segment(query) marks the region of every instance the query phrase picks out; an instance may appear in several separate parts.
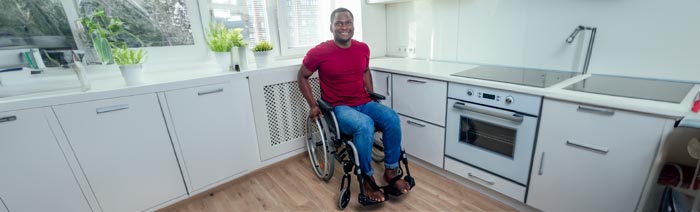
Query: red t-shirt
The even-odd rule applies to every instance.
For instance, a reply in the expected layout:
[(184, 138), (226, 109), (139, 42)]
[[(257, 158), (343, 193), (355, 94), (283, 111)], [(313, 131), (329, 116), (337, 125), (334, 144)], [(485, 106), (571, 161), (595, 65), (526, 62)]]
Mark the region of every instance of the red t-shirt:
[(308, 51), (303, 61), (303, 65), (312, 72), (319, 71), (319, 77), (322, 94), (322, 98), (333, 106), (343, 105), (352, 106), (360, 105), (371, 101), (364, 85), (364, 72), (368, 68), (369, 60), (369, 49), (367, 45), (359, 41), (353, 40), (349, 48), (341, 48), (336, 45), (332, 39), (321, 43)]

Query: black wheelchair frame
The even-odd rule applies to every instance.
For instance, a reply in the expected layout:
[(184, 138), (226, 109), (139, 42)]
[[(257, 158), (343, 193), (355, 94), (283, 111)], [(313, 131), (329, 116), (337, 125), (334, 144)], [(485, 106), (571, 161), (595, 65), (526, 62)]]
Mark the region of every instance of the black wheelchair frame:
[[(307, 148), (311, 161), (312, 168), (318, 177), (325, 181), (331, 180), (334, 172), (334, 161), (338, 161), (342, 165), (344, 174), (341, 183), (340, 194), (338, 198), (338, 208), (343, 209), (348, 205), (351, 195), (350, 189), (351, 179), (350, 172), (354, 172), (358, 180), (360, 192), (358, 195), (358, 202), (363, 205), (370, 205), (378, 203), (368, 198), (365, 194), (362, 183), (368, 177), (361, 172), (357, 152), (352, 140), (352, 136), (343, 134), (339, 130), (335, 115), (333, 111), (333, 106), (319, 98), (317, 101), (323, 115), (315, 120), (309, 119), (307, 123)], [(412, 189), (415, 185), (415, 180), (411, 177), (406, 154), (403, 148), (401, 150), (400, 159), (406, 171), (405, 181), (407, 181)], [(369, 91), (370, 96), (374, 101), (378, 102), (386, 97)], [(383, 154), (383, 144), (375, 142), (373, 146), (377, 150)], [(383, 161), (383, 155), (376, 155), (374, 150), (372, 157), (376, 162)], [(400, 164), (398, 176), (394, 181), (403, 176)], [(371, 184), (376, 189), (380, 189), (375, 184)], [(400, 194), (395, 193), (393, 195), (399, 196)], [(382, 187), (385, 191), (387, 187)]]

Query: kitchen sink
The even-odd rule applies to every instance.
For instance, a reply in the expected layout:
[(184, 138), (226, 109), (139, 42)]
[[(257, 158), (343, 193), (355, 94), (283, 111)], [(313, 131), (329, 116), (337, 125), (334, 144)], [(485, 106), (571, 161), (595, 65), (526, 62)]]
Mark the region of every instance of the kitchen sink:
[(592, 75), (590, 77), (564, 88), (564, 89), (582, 92), (624, 97), (650, 100), (674, 103), (680, 103), (687, 95), (694, 85), (692, 83), (673, 81), (668, 81), (653, 79), (636, 78), (619, 76), (597, 75)]
[(481, 65), (481, 66), (454, 74), (452, 75), (454, 76), (478, 79), (501, 82), (544, 88), (558, 83), (575, 76), (579, 75), (579, 73), (571, 72), (548, 70), (517, 67), (511, 67), (487, 65)]

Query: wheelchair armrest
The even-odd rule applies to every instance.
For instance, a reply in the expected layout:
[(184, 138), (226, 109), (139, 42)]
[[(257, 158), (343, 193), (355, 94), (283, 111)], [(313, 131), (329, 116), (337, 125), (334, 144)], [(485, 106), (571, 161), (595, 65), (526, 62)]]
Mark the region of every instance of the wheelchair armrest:
[(333, 110), (333, 106), (332, 106), (327, 102), (322, 99), (317, 99), (317, 102), (322, 112), (328, 111), (332, 111)]
[(384, 100), (386, 99), (386, 97), (380, 94), (369, 91), (368, 92), (368, 93), (371, 99), (375, 101)]

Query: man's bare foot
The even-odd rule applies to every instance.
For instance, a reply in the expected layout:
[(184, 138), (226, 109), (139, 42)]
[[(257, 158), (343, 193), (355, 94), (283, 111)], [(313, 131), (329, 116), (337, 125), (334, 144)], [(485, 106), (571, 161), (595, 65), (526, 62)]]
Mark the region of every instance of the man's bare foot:
[[(410, 186), (407, 182), (402, 179), (398, 179), (393, 185), (394, 188), (398, 190), (402, 193), (408, 193)], [(398, 175), (397, 172), (393, 169), (385, 169), (384, 176), (385, 181), (388, 183), (389, 183), (389, 181)]]
[[(369, 181), (370, 180), (365, 179), (364, 181), (363, 179), (363, 185), (364, 194), (370, 199), (377, 202), (381, 202), (385, 201), (383, 192), (379, 190), (375, 190), (371, 185)], [(373, 176), (370, 176), (370, 179), (373, 181), (371, 182), (376, 182)]]

